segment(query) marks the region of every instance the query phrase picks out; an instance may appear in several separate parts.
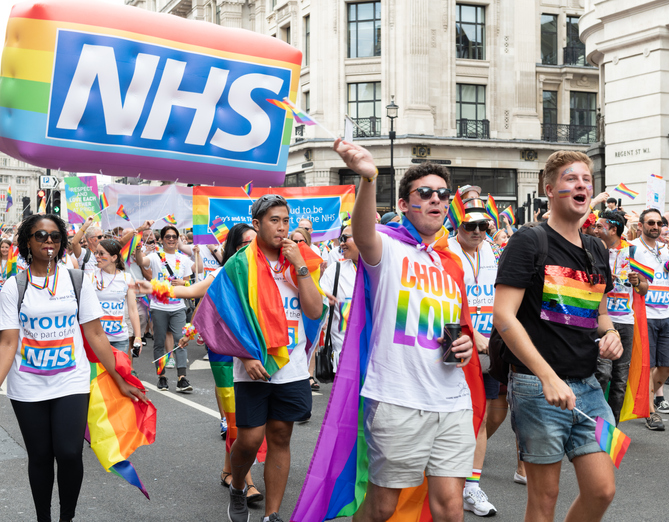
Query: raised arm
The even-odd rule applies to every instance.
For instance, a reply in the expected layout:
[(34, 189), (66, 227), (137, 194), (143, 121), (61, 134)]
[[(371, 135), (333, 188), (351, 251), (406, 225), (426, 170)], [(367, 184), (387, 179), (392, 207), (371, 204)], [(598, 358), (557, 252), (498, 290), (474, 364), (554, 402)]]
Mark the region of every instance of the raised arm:
[(84, 223), (75, 234), (72, 239), (72, 246), (74, 255), (77, 259), (80, 257), (82, 249), (80, 243), (86, 231), (93, 223), (93, 217), (89, 216)]

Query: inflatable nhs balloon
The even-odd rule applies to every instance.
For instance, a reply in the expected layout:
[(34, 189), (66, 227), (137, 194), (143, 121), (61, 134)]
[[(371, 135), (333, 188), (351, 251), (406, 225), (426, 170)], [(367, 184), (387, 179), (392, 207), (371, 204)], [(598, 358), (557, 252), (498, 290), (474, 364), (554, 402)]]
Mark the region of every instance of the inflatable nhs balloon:
[(20, 160), (46, 168), (124, 176), (231, 186), (240, 186), (252, 180), (255, 186), (275, 186), (283, 184), (293, 120), (291, 114), (266, 100), (296, 99), (302, 53), (280, 40), (249, 31), (222, 27), (132, 7), (85, 0), (47, 0), (14, 5), (8, 24), (0, 74), (0, 150)]

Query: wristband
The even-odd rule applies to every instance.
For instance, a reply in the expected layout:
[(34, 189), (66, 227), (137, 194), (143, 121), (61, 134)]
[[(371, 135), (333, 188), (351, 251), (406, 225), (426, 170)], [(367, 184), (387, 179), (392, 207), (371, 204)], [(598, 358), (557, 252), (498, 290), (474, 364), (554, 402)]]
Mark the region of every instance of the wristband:
[(364, 177), (362, 178), (366, 180), (366, 181), (371, 183), (372, 182), (378, 177), (379, 173), (378, 168), (376, 168), (376, 172), (374, 176), (370, 178)]
[(611, 329), (608, 329), (604, 332), (604, 336), (611, 332), (615, 333), (619, 338), (620, 340), (620, 333), (614, 328), (609, 328)]
[(190, 281), (186, 281), (185, 280), (184, 285), (187, 287), (191, 286), (191, 285)]
[(669, 272), (669, 261), (665, 262), (664, 266), (664, 270)]

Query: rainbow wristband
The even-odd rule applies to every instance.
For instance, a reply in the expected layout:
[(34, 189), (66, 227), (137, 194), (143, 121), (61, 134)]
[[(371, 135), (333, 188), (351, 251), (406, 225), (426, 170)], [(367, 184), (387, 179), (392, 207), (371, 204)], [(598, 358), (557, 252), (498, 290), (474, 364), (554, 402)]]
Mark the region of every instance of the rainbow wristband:
[(664, 266), (664, 270), (668, 272), (669, 272), (669, 261), (668, 261), (666, 262), (665, 262)]

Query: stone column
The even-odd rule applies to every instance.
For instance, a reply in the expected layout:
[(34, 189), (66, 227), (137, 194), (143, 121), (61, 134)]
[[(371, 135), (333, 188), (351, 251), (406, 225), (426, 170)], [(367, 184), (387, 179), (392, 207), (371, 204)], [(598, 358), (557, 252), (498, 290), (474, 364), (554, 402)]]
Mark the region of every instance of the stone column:
[(238, 1), (224, 1), (219, 3), (220, 11), (220, 25), (225, 27), (238, 28), (242, 28), (242, 10), (243, 4)]
[(305, 171), (306, 177), (306, 186), (327, 186), (339, 183), (332, 183), (331, 174), (331, 169), (323, 169), (317, 170), (313, 169), (309, 169)]

